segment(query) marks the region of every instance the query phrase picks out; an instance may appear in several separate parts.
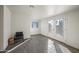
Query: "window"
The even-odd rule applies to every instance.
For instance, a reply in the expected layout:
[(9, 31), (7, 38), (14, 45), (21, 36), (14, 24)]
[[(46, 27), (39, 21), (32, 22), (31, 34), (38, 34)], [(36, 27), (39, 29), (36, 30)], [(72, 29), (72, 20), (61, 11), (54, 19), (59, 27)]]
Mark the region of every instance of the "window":
[(51, 20), (47, 23), (49, 23), (49, 32), (54, 32), (54, 22), (55, 21)]
[(56, 33), (62, 35), (62, 37), (64, 33), (63, 29), (64, 21), (63, 19), (59, 19), (57, 20), (56, 21)]
[(55, 18), (57, 19), (51, 20), (47, 23), (49, 23), (49, 32), (58, 34), (62, 36), (64, 35), (64, 26), (63, 28), (64, 24), (64, 18), (57, 18), (59, 19)]
[(32, 22), (32, 28), (38, 28), (38, 22)]

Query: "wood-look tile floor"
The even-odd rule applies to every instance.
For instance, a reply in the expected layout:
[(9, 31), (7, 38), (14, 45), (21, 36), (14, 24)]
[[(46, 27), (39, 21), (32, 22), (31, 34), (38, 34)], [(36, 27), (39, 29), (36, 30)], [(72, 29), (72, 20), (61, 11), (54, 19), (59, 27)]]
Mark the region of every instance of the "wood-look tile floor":
[[(79, 51), (79, 50), (69, 46), (65, 44), (50, 38), (46, 37), (42, 35), (32, 35), (30, 40), (23, 44), (17, 48), (11, 51), (10, 53), (63, 53), (64, 50), (64, 53), (73, 53), (71, 52), (75, 53), (78, 53)], [(63, 52), (62, 50), (63, 47)], [(66, 49), (67, 51), (65, 51)], [(69, 50), (67, 50), (67, 49), (68, 49)]]

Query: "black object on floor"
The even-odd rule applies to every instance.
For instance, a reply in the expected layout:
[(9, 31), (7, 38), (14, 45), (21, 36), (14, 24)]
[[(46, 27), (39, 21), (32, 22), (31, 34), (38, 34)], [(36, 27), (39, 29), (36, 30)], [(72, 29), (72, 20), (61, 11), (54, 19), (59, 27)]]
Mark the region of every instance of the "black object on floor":
[(17, 40), (22, 39), (23, 41), (24, 37), (23, 32), (16, 32), (15, 37), (14, 35), (14, 40)]

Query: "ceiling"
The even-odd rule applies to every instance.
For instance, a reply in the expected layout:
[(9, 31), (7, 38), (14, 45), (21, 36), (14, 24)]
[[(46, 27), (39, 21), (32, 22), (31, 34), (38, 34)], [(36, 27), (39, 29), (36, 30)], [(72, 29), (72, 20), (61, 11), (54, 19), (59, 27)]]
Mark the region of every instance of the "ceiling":
[(42, 6), (39, 5), (37, 6), (38, 5), (34, 5), (32, 8), (31, 5), (10, 5), (8, 6), (11, 11), (11, 12), (16, 13), (16, 12), (19, 13), (17, 12), (23, 13), (27, 13), (29, 11), (30, 12), (36, 10), (40, 11), (39, 10), (39, 9), (43, 9), (45, 6), (40, 5)]
[(45, 17), (52, 16), (62, 13), (72, 10), (77, 9), (75, 8), (79, 8), (79, 6), (77, 5), (9, 5), (8, 7), (11, 11), (13, 13), (20, 13), (33, 15), (38, 16), (42, 17), (40, 18)]

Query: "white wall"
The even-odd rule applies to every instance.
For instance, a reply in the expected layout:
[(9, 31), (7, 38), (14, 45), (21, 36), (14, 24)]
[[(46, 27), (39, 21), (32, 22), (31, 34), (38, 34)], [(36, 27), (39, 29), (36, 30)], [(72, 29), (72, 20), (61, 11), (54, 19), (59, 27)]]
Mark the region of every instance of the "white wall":
[(15, 35), (16, 32), (23, 31), (24, 35), (24, 39), (29, 38), (30, 38), (30, 20), (28, 15), (26, 14), (16, 13), (12, 13), (12, 18), (11, 25), (12, 35)]
[[(29, 38), (30, 38), (31, 35), (38, 34), (40, 33), (40, 21), (37, 19), (33, 18), (33, 16), (32, 15), (28, 16), (30, 15), (26, 13), (25, 14), (19, 13), (12, 13), (12, 17), (11, 20), (12, 18), (11, 24), (11, 28), (12, 34), (13, 36), (16, 32), (21, 31), (23, 31), (24, 35), (24, 39)], [(39, 28), (38, 29), (36, 28), (33, 29), (32, 26), (32, 21), (38, 21), (39, 23)]]
[(8, 10), (7, 6), (0, 6), (0, 51), (2, 51), (6, 49), (8, 45), (8, 38), (10, 37), (11, 33), (11, 29), (10, 24), (11, 26), (11, 13), (9, 9)]
[(3, 50), (3, 6), (0, 6), (0, 51)]
[[(12, 22), (11, 27), (13, 36), (15, 33), (15, 32), (19, 31), (23, 31), (24, 33), (24, 38), (30, 38), (30, 36), (36, 34), (40, 34), (40, 23), (39, 18), (41, 18), (40, 15), (42, 13), (37, 10), (39, 9), (30, 9), (28, 10), (29, 9), (25, 10), (28, 12), (25, 12), (25, 13), (21, 11), (22, 12), (15, 12), (17, 11), (12, 12), (12, 19), (11, 24)], [(36, 28), (33, 29), (32, 26), (32, 21), (38, 21), (39, 23), (39, 28), (38, 29)]]
[[(51, 17), (43, 19), (41, 19), (41, 34), (45, 35), (60, 41), (65, 43), (76, 48), (79, 48), (79, 25), (78, 27), (79, 23), (79, 9), (77, 10), (75, 10), (61, 14)], [(65, 16), (66, 17), (64, 21), (65, 22), (64, 25), (64, 37), (61, 36), (56, 34), (57, 33), (52, 33), (48, 32), (48, 21), (54, 18), (61, 17), (62, 17)]]
[(42, 19), (41, 22), (41, 34), (48, 36), (48, 20), (46, 19)]
[(8, 40), (11, 34), (11, 13), (7, 6), (4, 6), (4, 13), (3, 26), (3, 49), (5, 50), (8, 45)]
[(76, 10), (70, 13), (67, 13), (66, 16), (68, 17), (66, 21), (64, 22), (66, 22), (65, 29), (64, 28), (65, 31), (65, 35), (64, 33), (65, 36), (64, 37), (68, 44), (77, 48), (79, 48), (79, 25), (78, 27), (79, 23), (79, 9), (77, 10)]
[[(30, 26), (30, 31), (31, 35), (40, 34), (40, 29), (41, 31), (40, 26), (40, 20), (39, 19), (44, 16), (41, 15), (43, 15), (43, 11), (45, 11), (45, 10), (44, 6), (43, 8), (38, 7), (40, 8), (34, 9), (29, 10), (31, 11), (30, 14), (30, 20), (31, 18), (30, 23), (31, 21)], [(32, 21), (39, 22), (38, 27), (39, 28), (32, 28)], [(40, 11), (39, 12), (39, 10), (40, 10)], [(45, 14), (45, 13), (44, 12), (44, 14)]]

